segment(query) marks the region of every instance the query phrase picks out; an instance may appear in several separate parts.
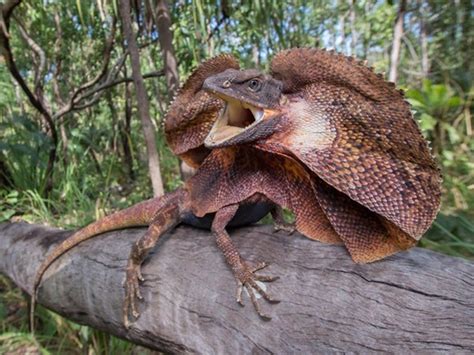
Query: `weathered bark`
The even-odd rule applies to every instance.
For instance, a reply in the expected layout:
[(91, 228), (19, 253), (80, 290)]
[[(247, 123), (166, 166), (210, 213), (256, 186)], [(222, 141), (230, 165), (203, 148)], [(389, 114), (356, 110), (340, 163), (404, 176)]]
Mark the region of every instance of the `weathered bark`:
[(144, 135), (147, 151), (149, 173), (152, 184), (154, 196), (156, 197), (164, 194), (163, 184), (160, 169), (160, 163), (157, 149), (153, 124), (150, 117), (150, 113), (149, 102), (140, 68), (139, 50), (132, 30), (131, 21), (130, 0), (121, 0), (119, 9), (124, 37), (126, 40), (130, 55), (132, 70), (132, 75), (135, 86), (138, 110)]
[(392, 46), (390, 62), (389, 81), (393, 82), (397, 82), (398, 70), (399, 57), (400, 55), (401, 41), (403, 34), (403, 30), (404, 18), (406, 10), (406, 0), (400, 0), (400, 2), (396, 20), (394, 28), (394, 32)]
[(156, 15), (155, 20), (158, 30), (160, 47), (162, 52), (163, 62), (168, 92), (169, 100), (172, 100), (179, 87), (179, 78), (177, 61), (172, 41), (173, 39), (173, 34), (171, 28), (171, 17), (166, 0), (158, 0), (156, 7)]
[[(260, 320), (245, 294), (246, 307), (242, 308), (235, 301), (235, 281), (209, 232), (183, 226), (164, 237), (142, 267), (145, 280), (142, 286), (144, 301), (140, 306), (141, 316), (128, 332), (121, 324), (122, 281), (131, 245), (146, 229), (133, 229), (105, 234), (85, 242), (57, 260), (45, 274), (39, 294), (39, 302), (67, 317), (152, 348), (174, 353), (321, 353), (344, 351), (362, 353), (385, 351), (395, 353), (470, 352), (474, 351), (474, 265), (467, 261), (416, 248), (369, 265), (354, 264), (343, 247), (320, 244), (298, 235), (289, 236), (284, 233), (272, 233), (269, 225), (231, 230), (233, 239), (245, 257), (253, 261), (268, 261), (274, 263), (262, 273), (278, 275), (282, 278), (269, 285), (270, 291), (282, 301), (279, 305), (270, 305), (260, 300), (265, 311), (274, 317), (268, 322)], [(71, 233), (41, 226), (24, 224), (2, 224), (0, 228), (0, 272), (6, 274), (20, 287), (30, 293), (35, 272), (48, 250)]]

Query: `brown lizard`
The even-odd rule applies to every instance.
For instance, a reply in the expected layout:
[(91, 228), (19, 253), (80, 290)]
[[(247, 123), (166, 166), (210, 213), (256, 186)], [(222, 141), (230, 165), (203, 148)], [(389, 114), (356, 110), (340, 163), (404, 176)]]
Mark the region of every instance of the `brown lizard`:
[[(56, 259), (75, 246), (84, 241), (104, 232), (135, 226), (148, 226), (147, 232), (133, 246), (126, 269), (125, 296), (123, 311), (124, 325), (129, 326), (129, 311), (135, 318), (139, 315), (136, 305), (136, 298), (141, 299), (138, 282), (143, 280), (140, 270), (140, 266), (150, 250), (156, 243), (161, 235), (178, 224), (184, 223), (201, 228), (223, 229), (217, 222), (215, 227), (211, 224), (221, 218), (214, 218), (214, 213), (232, 203), (224, 197), (217, 202), (218, 208), (213, 210), (193, 207), (190, 197), (190, 181), (181, 188), (158, 198), (145, 201), (101, 219), (76, 232), (53, 249), (40, 266), (34, 279), (30, 316), (31, 329), (34, 330), (34, 312), (38, 290), (44, 273)], [(237, 68), (238, 64), (231, 56), (221, 55), (202, 64), (188, 79), (179, 92), (177, 97), (171, 105), (165, 119), (165, 131), (168, 142), (173, 151), (192, 166), (199, 167), (211, 150), (204, 148), (203, 141), (223, 106), (223, 102), (202, 90), (202, 85), (205, 78), (229, 68)], [(258, 221), (270, 212), (274, 217), (276, 229), (293, 230), (283, 220), (280, 208), (256, 191), (238, 203), (242, 208), (227, 207), (230, 212), (221, 212), (226, 218), (231, 214), (224, 226), (238, 226), (251, 224)], [(253, 276), (254, 272), (267, 265), (260, 263), (254, 267), (238, 259), (239, 265), (233, 265), (234, 273), (239, 273), (242, 284), (250, 290), (254, 287), (261, 291), (257, 284), (253, 281), (253, 277), (257, 278), (261, 281), (273, 281), (272, 277)], [(222, 237), (217, 240), (219, 246), (229, 258), (235, 259), (235, 248), (229, 238)], [(200, 179), (212, 179), (211, 175), (205, 172), (210, 168), (208, 163), (193, 179), (195, 183)], [(229, 154), (220, 148), (213, 156), (214, 158), (222, 153), (225, 158)], [(214, 188), (216, 184), (207, 180), (202, 182)], [(258, 307), (253, 291), (251, 297), (253, 303)], [(268, 300), (273, 301), (271, 297), (262, 291)], [(261, 317), (266, 317), (260, 312)], [(215, 171), (215, 167), (209, 169)]]
[[(227, 102), (225, 113), (218, 118), (204, 144), (208, 149), (249, 143), (256, 148), (269, 153), (289, 157), (307, 170), (319, 205), (337, 234), (343, 241), (354, 261), (363, 263), (374, 261), (414, 245), (429, 227), (439, 210), (441, 190), (440, 172), (401, 92), (370, 69), (351, 58), (328, 51), (305, 48), (280, 52), (271, 62), (271, 76), (251, 69), (241, 71), (230, 69), (206, 79), (203, 89)], [(239, 117), (245, 117), (244, 110), (252, 112), (255, 119), (246, 124), (236, 123), (234, 112), (240, 111)]]
[(272, 76), (253, 70), (240, 71), (236, 60), (228, 55), (221, 55), (202, 64), (183, 85), (165, 120), (165, 132), (172, 151), (197, 169), (197, 173), (180, 189), (161, 198), (150, 200), (116, 213), (81, 230), (58, 246), (42, 264), (35, 280), (33, 302), (43, 273), (55, 259), (78, 243), (102, 232), (134, 225), (149, 225), (148, 232), (133, 246), (127, 267), (125, 287), (126, 293), (123, 310), (124, 322), (128, 327), (128, 312), (137, 318), (136, 298), (140, 299), (139, 282), (142, 278), (139, 267), (149, 251), (164, 232), (182, 221), (201, 227), (210, 227), (239, 284), (237, 300), (241, 303), (242, 287), (246, 288), (259, 315), (268, 319), (260, 310), (254, 291), (258, 292), (271, 303), (275, 300), (255, 281), (272, 281), (277, 278), (255, 274), (267, 264), (259, 263), (253, 267), (241, 257), (224, 228), (231, 223), (238, 224), (253, 223), (271, 210), (277, 225), (290, 230), (282, 221), (280, 205), (294, 211), (296, 229), (309, 238), (331, 243), (344, 243), (355, 262), (370, 262), (414, 245), (433, 220), (439, 207), (440, 178), (436, 166), (401, 94), (367, 68), (347, 57), (313, 49), (295, 49), (279, 53), (272, 62)]

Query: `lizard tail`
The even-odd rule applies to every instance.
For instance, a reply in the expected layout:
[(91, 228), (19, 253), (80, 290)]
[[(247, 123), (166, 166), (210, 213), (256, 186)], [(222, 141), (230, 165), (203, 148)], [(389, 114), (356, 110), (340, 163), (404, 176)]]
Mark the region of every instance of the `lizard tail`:
[(92, 223), (78, 231), (55, 247), (52, 251), (41, 264), (36, 274), (34, 281), (30, 309), (30, 330), (34, 334), (34, 314), (38, 289), (41, 283), (42, 277), (51, 264), (59, 257), (69, 250), (81, 243), (95, 236), (106, 232), (130, 227), (143, 226), (149, 225), (160, 210), (168, 204), (181, 204), (186, 194), (185, 190), (181, 188), (173, 192), (162, 196), (144, 201), (125, 209), (112, 214)]

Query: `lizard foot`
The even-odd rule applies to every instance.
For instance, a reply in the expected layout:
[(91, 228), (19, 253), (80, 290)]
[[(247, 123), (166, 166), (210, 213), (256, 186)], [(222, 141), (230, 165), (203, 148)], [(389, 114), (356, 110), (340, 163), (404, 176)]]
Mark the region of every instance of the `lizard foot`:
[(294, 223), (289, 223), (285, 221), (283, 210), (280, 206), (276, 205), (275, 206), (271, 211), (272, 219), (273, 217), (273, 222), (274, 232), (277, 232), (281, 230), (288, 232), (290, 235), (293, 234), (296, 229), (296, 227)]
[(130, 325), (129, 312), (136, 320), (140, 315), (137, 308), (137, 299), (142, 301), (143, 297), (141, 294), (139, 283), (145, 280), (141, 273), (141, 266), (129, 262), (126, 272), (126, 278), (123, 285), (125, 289), (125, 298), (123, 304), (123, 322), (124, 326), (128, 329)]
[(271, 282), (280, 278), (277, 276), (258, 275), (255, 273), (269, 265), (264, 262), (258, 263), (255, 267), (251, 267), (244, 261), (238, 264), (240, 265), (234, 269), (236, 279), (238, 283), (237, 296), (237, 302), (242, 306), (244, 306), (242, 299), (242, 292), (244, 288), (247, 290), (251, 301), (256, 311), (261, 318), (265, 320), (271, 320), (271, 317), (263, 313), (257, 300), (256, 292), (262, 296), (266, 300), (271, 303), (279, 303), (280, 301), (275, 299), (258, 285), (257, 281), (264, 282)]
[(285, 231), (290, 235), (294, 233), (296, 229), (295, 224), (293, 223), (279, 222), (275, 221), (273, 227), (273, 231), (276, 232), (281, 231), (279, 230)]

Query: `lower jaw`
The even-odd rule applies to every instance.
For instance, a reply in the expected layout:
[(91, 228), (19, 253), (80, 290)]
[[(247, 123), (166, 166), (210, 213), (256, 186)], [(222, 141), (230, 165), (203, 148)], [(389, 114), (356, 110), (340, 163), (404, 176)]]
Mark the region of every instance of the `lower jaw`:
[(204, 142), (205, 146), (209, 148), (223, 146), (229, 141), (245, 132), (262, 120), (265, 113), (263, 110), (248, 106), (236, 107), (228, 104), (223, 112), (223, 116), (219, 117), (210, 133)]
[(237, 127), (231, 126), (227, 126), (213, 133), (212, 133), (210, 137), (210, 141), (217, 143), (225, 142), (225, 141), (230, 139), (245, 131), (245, 129)]

